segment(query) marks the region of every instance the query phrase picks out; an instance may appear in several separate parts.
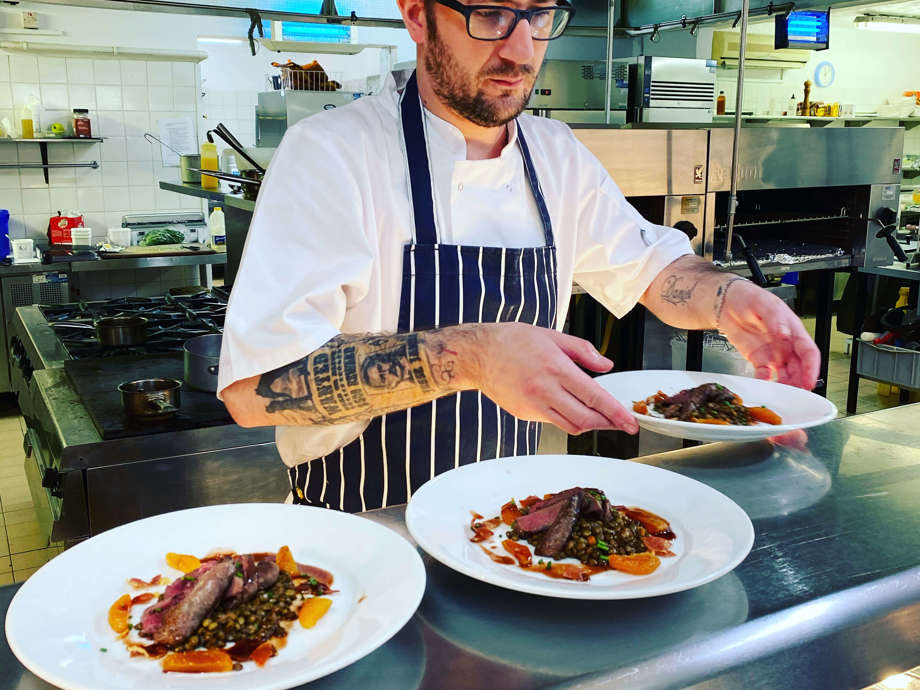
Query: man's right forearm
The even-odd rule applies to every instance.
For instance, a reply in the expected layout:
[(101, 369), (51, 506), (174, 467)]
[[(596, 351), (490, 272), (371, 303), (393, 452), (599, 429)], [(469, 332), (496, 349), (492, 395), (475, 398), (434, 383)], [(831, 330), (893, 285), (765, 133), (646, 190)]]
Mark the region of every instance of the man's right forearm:
[(414, 406), (460, 390), (475, 388), (480, 365), (482, 325), (465, 325), (429, 331), (390, 335), (339, 335), (304, 358), (270, 372), (234, 383), (223, 391), (223, 398), (234, 419), (243, 426), (290, 425), (329, 425), (362, 420)]

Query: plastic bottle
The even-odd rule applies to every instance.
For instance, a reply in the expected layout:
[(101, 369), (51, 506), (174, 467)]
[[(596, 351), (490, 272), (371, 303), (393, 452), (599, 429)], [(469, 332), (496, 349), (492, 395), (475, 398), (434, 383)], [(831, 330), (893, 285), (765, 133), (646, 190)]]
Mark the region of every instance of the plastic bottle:
[(793, 92), (787, 104), (787, 108), (784, 114), (788, 116), (795, 116), (797, 109), (797, 100)]
[[(201, 170), (219, 170), (219, 161), (216, 144), (209, 142), (205, 142), (201, 144)], [(202, 175), (201, 180), (202, 189), (214, 191), (219, 189), (219, 179), (208, 175)]]
[(32, 108), (28, 105), (23, 107), (21, 118), (21, 138), (26, 139), (30, 139), (34, 138), (34, 125)]
[(899, 290), (899, 296), (897, 301), (895, 305), (895, 308), (907, 307), (909, 302), (910, 287), (900, 287)]
[(226, 251), (226, 241), (225, 218), (221, 207), (215, 207), (209, 217), (208, 225), (209, 229), (209, 236), (208, 245), (213, 249), (217, 251)]
[(724, 91), (720, 91), (718, 96), (716, 100), (716, 115), (724, 115), (726, 111), (726, 97)]

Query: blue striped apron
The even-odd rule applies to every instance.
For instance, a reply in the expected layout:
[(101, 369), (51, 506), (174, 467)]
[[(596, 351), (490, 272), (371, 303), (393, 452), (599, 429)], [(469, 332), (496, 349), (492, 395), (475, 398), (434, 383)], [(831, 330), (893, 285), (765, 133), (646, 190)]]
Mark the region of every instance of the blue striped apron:
[[(555, 327), (557, 312), (556, 254), (550, 218), (524, 136), (518, 124), (518, 141), (527, 176), (542, 222), (546, 243), (545, 247), (509, 248), (440, 244), (435, 221), (430, 172), (417, 81), (414, 74), (406, 85), (400, 107), (415, 222), (415, 242), (404, 247), (399, 332), (419, 331), (468, 323), (499, 322), (522, 322), (549, 328)], [(333, 453), (289, 468), (294, 502), (354, 512), (406, 503), (414, 491), (434, 476), (459, 466), (497, 457), (536, 453), (542, 425), (517, 419), (479, 391), (466, 391), (373, 419), (358, 438)]]

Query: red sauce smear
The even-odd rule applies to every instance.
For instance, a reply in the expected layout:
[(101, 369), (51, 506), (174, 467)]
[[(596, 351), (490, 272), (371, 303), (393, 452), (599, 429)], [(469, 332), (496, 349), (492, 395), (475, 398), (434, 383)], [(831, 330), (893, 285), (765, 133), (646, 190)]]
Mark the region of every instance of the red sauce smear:
[[(500, 564), (507, 565), (515, 565), (515, 561), (513, 558), (494, 553), (485, 547), (480, 544), (480, 547), (486, 555), (494, 561)], [(471, 541), (475, 541), (472, 538)]]
[[(140, 645), (145, 651), (150, 658), (157, 659), (163, 657), (170, 651), (166, 644), (160, 643), (153, 643), (149, 645)], [(142, 653), (137, 651), (131, 651), (131, 656), (142, 656)]]
[(141, 579), (132, 577), (128, 580), (128, 584), (135, 589), (139, 589), (156, 586), (164, 582), (164, 580), (160, 574), (156, 574), (149, 582)]
[(224, 650), (234, 661), (241, 662), (252, 660), (260, 667), (264, 666), (268, 659), (276, 655), (277, 651), (274, 645), (271, 641), (250, 640), (239, 640), (231, 647)]
[(300, 575), (307, 578), (311, 577), (315, 579), (321, 584), (328, 588), (332, 586), (334, 579), (333, 575), (329, 572), (314, 566), (297, 563), (298, 570)]
[(472, 517), (470, 525), (471, 529), (474, 533), (474, 537), (470, 541), (477, 543), (485, 540), (493, 536), (492, 530), (502, 522), (501, 517), (496, 517), (484, 522), (479, 522), (483, 520), (483, 516), (472, 511)]
[(145, 603), (154, 599), (156, 595), (148, 592), (136, 596), (131, 599), (130, 605), (133, 606), (140, 604)]
[(530, 549), (525, 545), (509, 539), (504, 539), (502, 543), (503, 548), (515, 558), (520, 566), (524, 568), (529, 568), (532, 564), (532, 557)]

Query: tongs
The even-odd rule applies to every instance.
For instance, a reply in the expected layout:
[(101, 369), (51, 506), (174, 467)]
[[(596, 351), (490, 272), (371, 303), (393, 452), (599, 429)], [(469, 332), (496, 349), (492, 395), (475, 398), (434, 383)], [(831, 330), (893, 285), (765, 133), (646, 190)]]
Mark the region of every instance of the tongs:
[(210, 135), (212, 131), (222, 139), (260, 173), (265, 174), (265, 168), (259, 164), (247, 153), (242, 145), (222, 123), (218, 123), (216, 127), (208, 132), (208, 140), (214, 143)]

